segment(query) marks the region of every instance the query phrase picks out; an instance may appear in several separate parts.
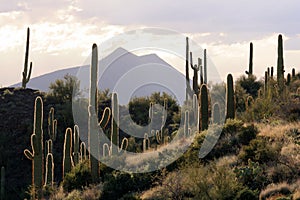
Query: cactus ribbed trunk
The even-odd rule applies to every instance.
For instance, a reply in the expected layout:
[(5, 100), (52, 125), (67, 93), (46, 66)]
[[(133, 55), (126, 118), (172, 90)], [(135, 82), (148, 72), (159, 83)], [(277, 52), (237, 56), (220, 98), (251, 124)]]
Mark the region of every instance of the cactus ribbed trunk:
[(93, 182), (97, 182), (99, 175), (99, 165), (98, 161), (99, 155), (99, 137), (97, 129), (97, 109), (96, 105), (97, 99), (97, 86), (98, 64), (98, 54), (97, 45), (93, 43), (92, 50), (92, 56), (90, 72), (90, 79), (89, 100), (89, 105), (88, 134), (88, 147), (90, 162), (91, 173), (93, 181)]
[(201, 87), (200, 92), (200, 113), (201, 119), (200, 123), (201, 131), (208, 129), (208, 121), (209, 117), (208, 108), (208, 94), (207, 87), (204, 83)]
[[(117, 93), (113, 93), (112, 96), (112, 115), (111, 132), (111, 142), (112, 142), (111, 146), (112, 150), (112, 154), (115, 155), (118, 153), (119, 147), (119, 126), (118, 128), (119, 120), (119, 109)], [(117, 147), (118, 148), (113, 148), (113, 144)]]
[(32, 160), (32, 175), (33, 173), (32, 179), (32, 183), (37, 190), (37, 198), (40, 199), (42, 198), (42, 189), (44, 181), (43, 179), (44, 177), (43, 171), (44, 167), (43, 157), (44, 153), (43, 148), (43, 131), (42, 127), (43, 119), (43, 103), (42, 98), (38, 96), (35, 100), (34, 113), (34, 126), (33, 133), (31, 136), (31, 142), (32, 152), (27, 149), (23, 150), (25, 155), (28, 159)]
[(279, 35), (278, 38), (278, 50), (277, 67), (277, 80), (279, 92), (279, 94), (283, 91), (284, 87), (284, 68), (283, 51), (283, 44), (282, 35)]
[(207, 51), (208, 50), (204, 49), (204, 79), (203, 77), (204, 81), (203, 80), (204, 84), (207, 84)]
[(30, 30), (31, 29), (27, 28), (27, 36), (26, 45), (25, 56), (24, 69), (22, 75), (23, 79), (22, 77), (22, 88), (26, 88), (26, 84), (29, 82), (31, 74), (32, 68), (32, 62), (30, 62), (30, 66), (29, 71), (28, 73), (28, 67), (29, 51), (29, 46), (30, 34)]
[(66, 174), (70, 172), (73, 166), (74, 166), (72, 156), (72, 130), (71, 128), (67, 128), (65, 133), (64, 144), (63, 164), (63, 176), (64, 178)]
[(186, 73), (185, 71), (186, 75), (186, 100), (187, 102), (190, 97), (191, 91), (190, 83), (189, 72), (189, 39), (190, 38), (186, 37)]
[(53, 186), (54, 182), (54, 162), (52, 153), (48, 153), (46, 158), (46, 162), (45, 179), (45, 185), (48, 185)]
[(235, 117), (235, 104), (234, 93), (233, 78), (231, 74), (228, 74), (227, 78), (227, 82), (226, 99), (226, 119), (234, 119)]
[(79, 139), (80, 135), (79, 132), (79, 128), (76, 124), (74, 127), (73, 140), (74, 149), (73, 156), (74, 165), (77, 165), (78, 164), (80, 160)]

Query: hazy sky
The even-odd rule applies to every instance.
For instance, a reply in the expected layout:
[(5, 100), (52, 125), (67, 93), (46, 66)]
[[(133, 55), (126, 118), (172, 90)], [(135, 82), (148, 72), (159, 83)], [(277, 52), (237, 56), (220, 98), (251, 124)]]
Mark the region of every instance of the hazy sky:
[[(285, 66), (288, 73), (293, 66), (300, 72), (300, 1), (294, 0), (263, 1), (259, 0), (230, 0), (226, 1), (212, 0), (203, 1), (199, 0), (188, 0), (184, 1), (174, 0), (111, 0), (107, 1), (101, 0), (94, 1), (90, 0), (32, 0), (28, 1), (18, 0), (0, 0), (0, 35), (1, 39), (0, 52), (0, 86), (7, 86), (20, 81), (23, 68), (26, 34), (26, 29), (29, 25), (31, 32), (30, 60), (33, 61), (33, 77), (63, 68), (82, 65), (86, 60), (94, 41), (100, 45), (106, 40), (124, 32), (144, 27), (156, 27), (175, 31), (191, 38), (204, 48), (208, 49), (209, 55), (223, 79), (225, 79), (227, 73), (231, 72), (236, 77), (244, 73), (248, 65), (249, 43), (254, 42), (254, 73), (260, 78), (267, 66), (276, 66), (277, 53), (277, 37), (280, 32), (284, 35), (284, 46)], [(180, 47), (185, 45), (185, 40)], [(182, 53), (186, 49), (182, 48)]]

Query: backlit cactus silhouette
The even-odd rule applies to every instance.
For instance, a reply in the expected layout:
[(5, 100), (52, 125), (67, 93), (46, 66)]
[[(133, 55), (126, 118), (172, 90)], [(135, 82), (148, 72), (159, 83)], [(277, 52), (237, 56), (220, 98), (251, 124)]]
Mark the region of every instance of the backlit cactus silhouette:
[(63, 157), (63, 176), (64, 178), (66, 174), (69, 173), (74, 165), (72, 155), (72, 130), (71, 128), (67, 128), (65, 134), (64, 142)]
[(204, 83), (201, 87), (200, 92), (200, 111), (201, 115), (200, 116), (201, 118), (200, 123), (201, 131), (208, 129), (208, 122), (209, 118), (208, 107), (208, 94), (207, 87)]
[(228, 74), (227, 78), (227, 82), (226, 97), (226, 119), (234, 119), (235, 117), (235, 104), (234, 93), (233, 78), (231, 74)]
[(31, 74), (32, 68), (32, 62), (30, 62), (29, 72), (28, 69), (28, 65), (29, 49), (30, 32), (30, 30), (31, 29), (27, 28), (27, 36), (26, 45), (25, 56), (24, 69), (22, 75), (23, 79), (22, 77), (22, 88), (26, 88), (26, 84), (29, 82)]
[(44, 174), (43, 176), (44, 163), (43, 154), (44, 156), (43, 145), (43, 131), (42, 127), (43, 119), (43, 103), (42, 98), (38, 96), (35, 100), (34, 113), (34, 126), (33, 133), (31, 136), (31, 145), (32, 151), (25, 149), (24, 152), (25, 156), (29, 159), (32, 160), (32, 183), (35, 188), (37, 188), (37, 196), (38, 198), (42, 198), (42, 187), (44, 182), (43, 180)]

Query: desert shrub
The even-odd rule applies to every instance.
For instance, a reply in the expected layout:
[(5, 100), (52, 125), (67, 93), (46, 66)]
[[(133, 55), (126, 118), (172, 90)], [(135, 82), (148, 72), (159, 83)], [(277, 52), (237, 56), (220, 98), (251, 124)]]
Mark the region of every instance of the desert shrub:
[(253, 124), (251, 125), (249, 125), (245, 127), (242, 127), (241, 131), (237, 133), (237, 135), (238, 143), (242, 145), (248, 145), (252, 139), (256, 138), (256, 136), (258, 132), (257, 126), (256, 128)]
[(152, 179), (151, 173), (135, 174), (117, 171), (113, 171), (112, 173), (106, 175), (104, 178), (103, 192), (101, 198), (102, 199), (118, 199), (122, 197), (129, 192), (133, 192), (140, 191), (150, 188)]
[(258, 162), (254, 162), (249, 159), (247, 165), (241, 166), (235, 168), (234, 171), (238, 179), (242, 184), (246, 186), (252, 190), (256, 190), (261, 188), (268, 183), (268, 181), (264, 173), (264, 171), (263, 169)]
[(213, 149), (208, 155), (206, 159), (209, 159), (218, 158), (222, 156), (233, 154), (238, 154), (239, 151), (243, 144), (244, 145), (249, 144), (251, 140), (252, 140), (257, 137), (256, 136), (258, 132), (258, 129), (253, 125), (243, 126), (243, 122), (239, 120), (235, 119), (234, 120), (230, 119), (228, 120), (227, 120), (222, 130), (222, 131), (221, 135)]
[(249, 145), (243, 146), (240, 152), (238, 157), (245, 163), (247, 163), (249, 159), (256, 162), (256, 161), (260, 163), (277, 162), (279, 153), (281, 148), (276, 142), (271, 143), (271, 142), (266, 139), (268, 138), (262, 137), (257, 137), (257, 138), (250, 141)]
[(198, 164), (196, 163), (188, 168), (184, 170), (184, 172), (188, 178), (186, 185), (190, 190), (193, 195), (193, 198), (201, 200), (202, 199), (233, 199), (237, 195), (238, 191), (242, 189), (241, 183), (237, 180), (234, 172), (230, 163), (231, 163), (230, 159), (228, 164), (225, 159), (221, 161), (213, 161), (206, 165)]
[(255, 193), (258, 193), (248, 188), (244, 188), (243, 190), (239, 191), (236, 197), (235, 196), (235, 200), (258, 200), (258, 195)]
[(63, 180), (62, 185), (65, 191), (70, 191), (76, 189), (81, 189), (85, 186), (88, 186), (92, 181), (91, 174), (89, 169), (88, 160), (84, 161), (85, 162), (80, 163), (73, 168), (70, 172), (66, 174)]
[(265, 200), (273, 196), (278, 195), (283, 195), (288, 196), (292, 194), (292, 188), (286, 183), (282, 183), (278, 184), (272, 184), (270, 185), (260, 193), (259, 198), (261, 200)]

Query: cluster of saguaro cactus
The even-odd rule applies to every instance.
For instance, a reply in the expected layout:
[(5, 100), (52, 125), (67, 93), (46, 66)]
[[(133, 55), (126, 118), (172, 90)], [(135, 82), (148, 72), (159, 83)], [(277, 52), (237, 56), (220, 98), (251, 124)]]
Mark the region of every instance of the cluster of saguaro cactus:
[(234, 119), (235, 117), (235, 102), (234, 93), (233, 78), (231, 74), (228, 74), (227, 79), (226, 97), (226, 119)]
[(249, 63), (249, 67), (248, 71), (244, 72), (249, 76), (253, 75), (253, 44), (251, 41), (250, 46), (250, 50)]
[(42, 187), (44, 182), (43, 177), (44, 162), (43, 157), (44, 157), (43, 146), (43, 131), (42, 127), (43, 117), (43, 103), (42, 98), (38, 96), (35, 101), (34, 112), (34, 126), (33, 133), (31, 136), (31, 145), (32, 151), (25, 149), (24, 152), (25, 156), (29, 159), (32, 160), (32, 181), (33, 185), (37, 190), (37, 195), (39, 199), (42, 197)]
[[(190, 99), (191, 99), (193, 94), (196, 94), (198, 97), (199, 95), (200, 90), (199, 89), (199, 85), (198, 81), (200, 78), (200, 85), (205, 84), (207, 84), (207, 52), (205, 48), (204, 50), (204, 54), (203, 59), (204, 65), (202, 68), (202, 62), (201, 58), (198, 58), (198, 66), (197, 64), (193, 65), (193, 59), (192, 52), (189, 51), (189, 39), (187, 36), (186, 41), (186, 102)], [(192, 87), (193, 89), (193, 93), (190, 85), (189, 72), (189, 67), (190, 65), (194, 72), (193, 79), (193, 83)], [(198, 77), (199, 74), (199, 79)]]
[(22, 74), (22, 87), (25, 88), (26, 88), (26, 84), (29, 82), (31, 74), (32, 68), (32, 62), (30, 62), (29, 71), (28, 73), (28, 65), (29, 49), (29, 44), (30, 34), (30, 30), (31, 29), (27, 28), (27, 35), (26, 46), (25, 55), (24, 70)]

